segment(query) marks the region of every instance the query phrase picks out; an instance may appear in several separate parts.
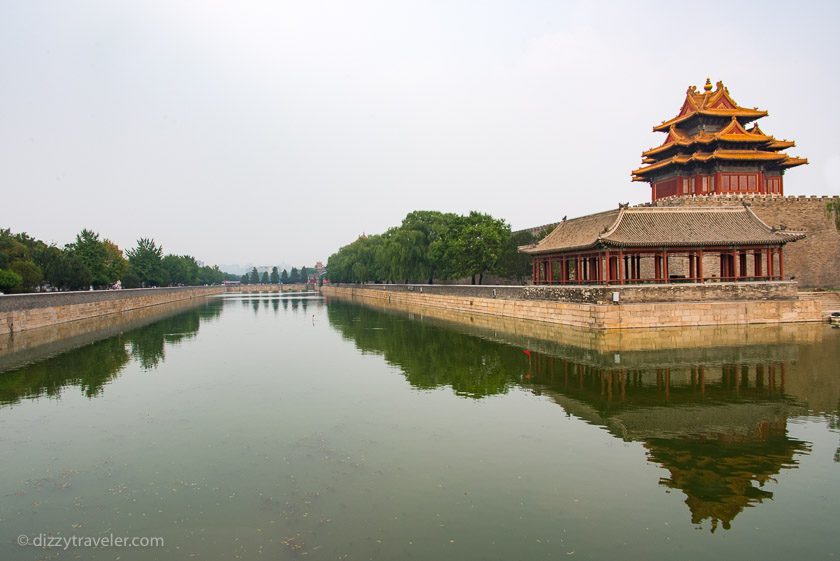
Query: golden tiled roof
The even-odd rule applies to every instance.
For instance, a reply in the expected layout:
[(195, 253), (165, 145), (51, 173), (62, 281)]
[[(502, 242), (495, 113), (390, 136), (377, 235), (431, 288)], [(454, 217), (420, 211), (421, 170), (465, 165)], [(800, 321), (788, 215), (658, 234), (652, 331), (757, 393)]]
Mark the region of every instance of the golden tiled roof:
[[(647, 150), (642, 153), (642, 167), (631, 171), (633, 181), (648, 181), (646, 174), (678, 165), (716, 160), (768, 162), (776, 162), (781, 169), (806, 164), (807, 159), (788, 156), (780, 151), (796, 146), (793, 141), (779, 140), (763, 132), (757, 124), (745, 129), (745, 123), (767, 115), (766, 111), (755, 108), (751, 109), (739, 106), (729, 94), (728, 89), (719, 81), (714, 89), (708, 78), (702, 92), (694, 86), (689, 87), (683, 104), (677, 116), (655, 127), (654, 131), (667, 132), (667, 136), (662, 145)], [(729, 123), (720, 130), (713, 132), (701, 128), (690, 134), (687, 133), (688, 120), (697, 115), (708, 115), (729, 118)], [(724, 149), (716, 148), (722, 144), (729, 147)], [(739, 146), (739, 149), (731, 149), (732, 144)]]
[(806, 158), (791, 157), (784, 153), (767, 151), (749, 150), (716, 149), (712, 152), (696, 152), (692, 154), (678, 154), (634, 170), (630, 173), (634, 181), (648, 181), (643, 177), (648, 173), (675, 165), (684, 165), (696, 162), (708, 162), (713, 160), (728, 161), (752, 161), (775, 162), (779, 163), (780, 167), (787, 168), (809, 163)]
[(711, 87), (711, 83), (708, 78), (703, 92), (698, 92), (696, 86), (690, 86), (687, 91), (685, 100), (678, 115), (654, 127), (654, 131), (663, 132), (669, 129), (672, 125), (683, 122), (695, 115), (724, 116), (731, 116), (740, 117), (746, 120), (756, 119), (768, 115), (767, 111), (751, 108), (740, 107), (729, 94), (728, 90), (721, 81), (717, 82), (714, 92)]
[(758, 218), (748, 207), (742, 206), (726, 207), (643, 207), (625, 208), (563, 221), (551, 233), (538, 243), (520, 248), (522, 252), (530, 254), (542, 254), (611, 247), (620, 248), (660, 247), (667, 248), (743, 245), (778, 245), (804, 238), (806, 234), (799, 232), (774, 230)]

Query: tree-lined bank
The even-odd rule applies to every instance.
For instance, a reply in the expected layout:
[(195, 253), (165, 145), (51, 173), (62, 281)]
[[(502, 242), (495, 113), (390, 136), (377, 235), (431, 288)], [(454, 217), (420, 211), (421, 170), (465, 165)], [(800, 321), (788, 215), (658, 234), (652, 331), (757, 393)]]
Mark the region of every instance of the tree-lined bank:
[(327, 265), (328, 277), (331, 282), (366, 282), (433, 283), (440, 280), (469, 278), (472, 284), (482, 284), (485, 273), (521, 281), (530, 275), (530, 258), (517, 252), (517, 247), (534, 242), (536, 238), (530, 231), (511, 232), (510, 226), (503, 220), (474, 211), (466, 215), (433, 211), (416, 211), (408, 214), (399, 226), (391, 228), (382, 234), (363, 236), (330, 256)]
[(169, 286), (174, 285), (194, 286), (218, 284), (230, 277), (215, 266), (202, 265), (191, 255), (164, 254), (162, 246), (149, 238), (139, 238), (136, 246), (123, 252), (115, 243), (90, 230), (82, 229), (73, 242), (62, 247), (46, 243), (25, 233), (12, 233), (10, 229), (0, 229), (0, 292), (17, 293), (41, 290), (80, 290), (108, 288), (118, 286), (129, 288)]

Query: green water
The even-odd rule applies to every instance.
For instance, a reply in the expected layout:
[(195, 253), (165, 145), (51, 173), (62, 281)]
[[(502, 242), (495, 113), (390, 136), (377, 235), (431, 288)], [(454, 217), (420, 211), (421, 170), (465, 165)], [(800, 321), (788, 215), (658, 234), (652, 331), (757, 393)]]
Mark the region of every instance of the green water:
[[(0, 375), (0, 559), (467, 559), (620, 559), (624, 560), (833, 559), (840, 557), (840, 430), (840, 330), (810, 325), (810, 337), (767, 345), (694, 349), (620, 353), (548, 344), (535, 351), (502, 334), (309, 297), (247, 296), (219, 299), (150, 325)], [(164, 547), (41, 549), (16, 545), (19, 535), (164, 537)]]

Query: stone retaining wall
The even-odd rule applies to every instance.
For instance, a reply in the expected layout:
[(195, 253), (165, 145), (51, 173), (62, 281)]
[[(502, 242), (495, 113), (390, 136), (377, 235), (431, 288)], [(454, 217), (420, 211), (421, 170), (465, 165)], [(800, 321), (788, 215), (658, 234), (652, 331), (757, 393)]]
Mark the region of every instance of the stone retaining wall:
[(103, 291), (65, 292), (12, 295), (0, 295), (0, 334), (19, 332), (78, 320), (124, 312), (130, 310), (167, 303), (224, 293), (224, 286), (191, 287), (134, 289)]
[[(797, 284), (793, 282), (775, 282), (735, 283), (684, 283), (604, 286), (600, 285), (456, 285), (370, 284), (358, 285), (370, 290), (495, 299), (520, 300), (557, 300), (567, 302), (595, 304), (613, 304), (616, 292), (620, 303), (689, 302), (713, 300), (739, 301), (756, 300), (795, 300), (797, 296)], [(333, 285), (342, 286), (358, 287), (356, 285)]]
[[(465, 313), (494, 315), (599, 330), (671, 327), (692, 327), (708, 325), (736, 325), (822, 321), (819, 305), (814, 300), (800, 300), (796, 295), (796, 285), (792, 283), (757, 283), (753, 286), (742, 285), (747, 292), (742, 293), (721, 283), (716, 285), (659, 285), (667, 288), (649, 287), (567, 287), (516, 287), (409, 285), (326, 285), (320, 289), (325, 296), (367, 300), (446, 309)], [(760, 299), (745, 298), (751, 290), (766, 295)], [(619, 303), (612, 302), (612, 294), (619, 291)], [(670, 300), (653, 301), (657, 294)], [(727, 298), (728, 290), (736, 298)]]

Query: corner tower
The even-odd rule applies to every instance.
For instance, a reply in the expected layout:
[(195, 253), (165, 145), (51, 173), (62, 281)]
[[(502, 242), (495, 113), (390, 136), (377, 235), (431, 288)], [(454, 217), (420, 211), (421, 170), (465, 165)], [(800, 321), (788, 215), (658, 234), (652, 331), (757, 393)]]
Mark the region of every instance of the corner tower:
[(783, 174), (786, 169), (808, 163), (807, 159), (787, 155), (782, 151), (795, 146), (794, 141), (778, 140), (764, 133), (754, 121), (768, 115), (767, 111), (739, 106), (730, 96), (727, 88), (719, 81), (714, 88), (708, 78), (701, 93), (694, 85), (688, 88), (685, 100), (677, 116), (653, 127), (654, 131), (668, 134), (663, 144), (642, 153), (642, 167), (631, 172), (632, 181), (648, 182), (651, 186), (651, 201), (674, 196), (706, 195), (714, 193), (753, 193), (775, 195), (783, 195)]

